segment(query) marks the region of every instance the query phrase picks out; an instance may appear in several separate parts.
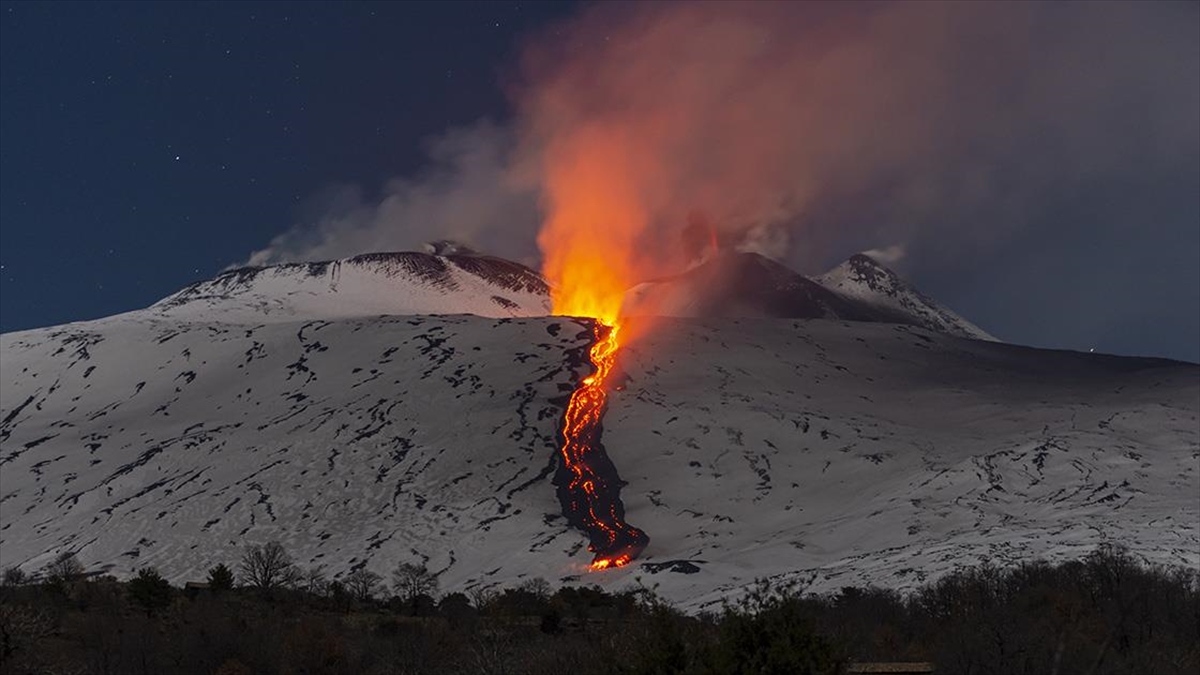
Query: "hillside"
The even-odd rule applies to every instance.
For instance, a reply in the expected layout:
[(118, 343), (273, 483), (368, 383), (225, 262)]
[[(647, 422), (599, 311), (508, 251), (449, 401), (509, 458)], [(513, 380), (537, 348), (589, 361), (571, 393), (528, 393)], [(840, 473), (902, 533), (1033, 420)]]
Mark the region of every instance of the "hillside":
[(339, 577), (362, 565), (384, 574), (399, 561), (426, 561), (448, 592), (480, 585), (510, 585), (534, 576), (622, 587), (639, 577), (687, 608), (703, 607), (763, 575), (800, 579), (818, 590), (868, 582), (903, 588), (964, 564), (1078, 556), (1103, 541), (1120, 541), (1149, 561), (1200, 565), (1199, 368), (1193, 364), (1039, 350), (951, 337), (908, 326), (824, 320), (736, 319), (660, 319), (624, 350), (619, 366), (625, 376), (604, 421), (603, 441), (623, 480), (627, 519), (651, 536), (645, 555), (629, 568), (590, 574), (584, 534), (565, 526), (550, 480), (562, 407), (579, 376), (590, 332), (580, 321), (560, 318), (377, 316), (203, 321), (158, 307), (106, 319), (1, 336), (4, 379), (0, 405), (0, 563), (35, 571), (59, 551), (74, 550), (89, 567), (124, 574), (142, 565), (156, 565), (174, 581), (196, 579), (215, 561), (234, 562), (245, 543), (280, 539), (302, 565), (322, 565)]

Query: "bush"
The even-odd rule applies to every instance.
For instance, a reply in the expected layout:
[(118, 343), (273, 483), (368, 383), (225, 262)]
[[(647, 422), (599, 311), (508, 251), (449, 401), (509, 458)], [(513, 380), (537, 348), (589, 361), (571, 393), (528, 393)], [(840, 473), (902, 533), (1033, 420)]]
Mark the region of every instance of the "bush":
[(0, 585), (7, 587), (11, 587), (23, 585), (27, 581), (27, 576), (23, 570), (18, 566), (11, 566), (6, 568), (0, 581)]
[(597, 587), (563, 587), (548, 598), (534, 586), (474, 594), (475, 606), (461, 593), (448, 594), (435, 609), (430, 596), (363, 607), (345, 588), (354, 573), (329, 584), (326, 595), (306, 591), (307, 585), (277, 594), (225, 593), (174, 605), (175, 611), (162, 611), (178, 593), (154, 569), (146, 568), (124, 584), (108, 576), (72, 585), (73, 602), (65, 602), (53, 585), (8, 586), (0, 597), (0, 673), (162, 672), (177, 675), (211, 675), (220, 668), (232, 674), (450, 672), (555, 674), (812, 673), (834, 672), (850, 661), (933, 661), (940, 673), (1200, 673), (1200, 583), (1194, 570), (1151, 567), (1121, 549), (1104, 548), (1083, 559), (1060, 564), (1033, 562), (1010, 568), (984, 566), (958, 570), (907, 594), (876, 588), (846, 588), (830, 595), (813, 595), (764, 584), (718, 614), (684, 616), (648, 591), (609, 593)]
[(235, 583), (235, 578), (231, 570), (225, 564), (221, 563), (209, 569), (206, 580), (210, 590), (214, 593), (219, 593), (231, 590)]
[(173, 597), (173, 590), (168, 581), (153, 567), (146, 567), (139, 570), (137, 576), (128, 583), (128, 592), (133, 600), (146, 611), (147, 616), (170, 605)]
[(841, 662), (840, 656), (831, 641), (818, 633), (803, 606), (801, 598), (789, 589), (776, 589), (763, 582), (735, 606), (727, 606), (719, 623), (718, 639), (705, 656), (705, 665), (710, 673), (735, 674), (767, 673), (816, 674), (837, 672)]

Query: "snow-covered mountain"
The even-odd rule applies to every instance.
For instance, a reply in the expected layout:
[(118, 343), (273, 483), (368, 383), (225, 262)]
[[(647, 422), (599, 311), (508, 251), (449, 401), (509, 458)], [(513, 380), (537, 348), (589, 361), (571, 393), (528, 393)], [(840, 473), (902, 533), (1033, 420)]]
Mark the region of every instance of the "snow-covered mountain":
[(472, 297), (468, 282), (512, 300), (541, 297), (535, 285), (514, 289), (502, 280), (533, 278), (502, 263), (480, 275), (452, 255), (443, 268), (458, 288), (415, 310), (417, 290), (388, 295), (388, 283), (446, 291), (438, 273), (411, 270), (409, 257), (388, 256), (355, 266), (291, 267), (236, 273), (185, 290), (153, 307), (105, 319), (0, 335), (0, 563), (36, 570), (60, 551), (74, 550), (89, 567), (121, 574), (152, 564), (176, 581), (199, 578), (215, 562), (234, 562), (245, 544), (279, 538), (302, 565), (323, 565), (336, 577), (362, 565), (384, 574), (400, 561), (427, 561), (447, 591), (514, 583), (535, 576), (621, 588), (638, 577), (684, 607), (700, 608), (763, 576), (799, 579), (819, 591), (868, 582), (903, 588), (963, 564), (1081, 555), (1104, 541), (1122, 542), (1150, 561), (1200, 565), (1200, 366), (1175, 362), (1040, 350), (954, 337), (911, 326), (835, 320), (713, 318), (653, 320), (620, 354), (621, 389), (611, 394), (602, 440), (622, 479), (626, 518), (651, 537), (643, 556), (628, 568), (589, 573), (585, 535), (567, 526), (551, 483), (563, 405), (585, 370), (590, 327), (575, 319), (407, 315), (446, 309), (445, 296), (491, 308), (488, 298)]
[[(538, 273), (516, 262), (478, 254), (452, 241), (429, 243), (427, 252), (372, 253), (341, 260), (234, 269), (189, 286), (148, 308), (163, 317), (232, 321), (273, 322), (316, 317), (335, 318), (391, 314), (471, 314), (496, 317), (546, 316), (550, 311), (549, 286)], [(973, 324), (915, 290), (894, 273), (861, 253), (823, 276), (811, 279), (759, 254), (727, 252), (680, 274), (639, 284), (628, 292), (626, 304), (630, 314), (684, 317), (730, 317), (823, 318), (908, 324), (962, 337), (994, 339)]]
[(824, 275), (815, 278), (816, 282), (846, 297), (866, 304), (878, 311), (884, 320), (892, 315), (898, 323), (907, 323), (961, 337), (996, 341), (994, 337), (961, 316), (918, 291), (892, 271), (868, 255), (859, 253)]
[(449, 252), (459, 250), (439, 241), (436, 250), (445, 254), (411, 252), (363, 254), (349, 259), (322, 262), (284, 264), (228, 270), (213, 279), (193, 284), (155, 304), (150, 310), (163, 316), (212, 320), (277, 322), (309, 317), (348, 317), (381, 314), (474, 314), (484, 316), (541, 316), (549, 313), (549, 290), (541, 276), (525, 266), (501, 258)]
[(683, 273), (646, 282), (631, 289), (625, 299), (629, 314), (683, 317), (739, 317), (824, 318), (906, 324), (961, 337), (990, 340), (995, 339), (980, 328), (919, 292), (893, 272), (864, 254), (858, 254), (824, 275), (810, 279), (775, 261), (755, 253), (729, 251), (720, 253)]

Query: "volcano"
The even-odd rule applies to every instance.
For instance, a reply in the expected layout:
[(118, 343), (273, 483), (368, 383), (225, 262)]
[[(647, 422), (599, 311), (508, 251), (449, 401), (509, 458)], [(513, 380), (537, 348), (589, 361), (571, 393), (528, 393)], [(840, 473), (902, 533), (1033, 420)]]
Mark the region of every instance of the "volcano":
[[(314, 317), (331, 318), (379, 315), (426, 315), (469, 314), (493, 317), (530, 317), (550, 314), (550, 287), (538, 272), (511, 260), (478, 254), (457, 243), (441, 241), (427, 245), (428, 252), (371, 253), (339, 260), (232, 269), (189, 286), (151, 306), (145, 311), (167, 318), (251, 322), (279, 322)], [(820, 277), (808, 278), (767, 257), (754, 253), (724, 252), (681, 274), (648, 281), (628, 290), (625, 301), (627, 314), (683, 317), (738, 317), (819, 318), (906, 324), (961, 337), (994, 340), (988, 333), (916, 290), (891, 270), (864, 254), (857, 254)]]
[(0, 339), (0, 564), (35, 571), (61, 551), (74, 551), (89, 569), (123, 575), (152, 564), (174, 582), (199, 579), (216, 562), (234, 563), (246, 544), (278, 539), (302, 566), (323, 565), (333, 578), (363, 567), (384, 574), (400, 562), (426, 563), (447, 592), (514, 585), (533, 577), (622, 588), (639, 575), (686, 610), (710, 608), (765, 576), (818, 591), (872, 583), (902, 590), (966, 564), (1075, 557), (1117, 540), (1149, 562), (1200, 565), (1200, 467), (1200, 365), (1040, 349), (964, 337), (965, 324), (867, 259), (810, 280), (762, 257), (734, 254), (714, 261), (713, 273), (732, 273), (742, 284), (722, 298), (688, 296), (708, 279), (695, 270), (630, 291), (680, 301), (642, 337), (623, 346), (606, 394), (602, 441), (621, 491), (622, 514), (651, 537), (638, 558), (618, 569), (592, 572), (591, 541), (565, 513), (557, 491), (564, 417), (571, 398), (596, 368), (587, 355), (598, 341), (595, 320), (548, 316), (547, 288), (537, 273), (509, 261), (445, 250), (435, 253), (374, 254), (335, 262), (234, 270), (185, 289), (148, 308), (98, 320), (5, 334)]

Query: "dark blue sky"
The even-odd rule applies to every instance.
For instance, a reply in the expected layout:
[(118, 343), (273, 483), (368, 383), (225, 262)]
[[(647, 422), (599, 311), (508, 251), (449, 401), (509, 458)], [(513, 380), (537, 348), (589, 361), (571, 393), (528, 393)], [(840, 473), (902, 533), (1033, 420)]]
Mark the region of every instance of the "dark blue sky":
[[(247, 257), (304, 219), (315, 198), (336, 185), (362, 186), (369, 201), (391, 177), (419, 174), (429, 163), (429, 139), (487, 118), (505, 126), (513, 112), (504, 88), (525, 37), (578, 12), (577, 3), (220, 3), (4, 3), (0, 20), (0, 332), (50, 325), (138, 309)], [(900, 267), (919, 287), (1005, 340), (1041, 346), (1200, 360), (1200, 157), (1192, 134), (1154, 136), (1139, 120), (1160, 111), (1195, 109), (1195, 54), (1200, 51), (1200, 12), (1182, 5), (1150, 5), (1146, 11), (1183, 26), (1192, 56), (1175, 65), (1136, 58), (1156, 36), (1131, 31), (1124, 53), (1107, 46), (1110, 34), (1071, 30), (1084, 6), (1059, 7), (1067, 20), (1037, 33), (1035, 46), (1058, 45), (1068, 38), (1080, 48), (1078, 82), (1096, 82), (1124, 68), (1125, 88), (1113, 88), (1108, 110), (1067, 111), (1086, 137), (1128, 142), (1130, 159), (1076, 181), (1077, 167), (1062, 174), (1038, 200), (1014, 209), (1028, 224), (965, 257), (947, 247), (945, 233), (987, 229), (967, 218), (927, 224), (928, 237), (911, 242), (923, 261)], [(833, 197), (820, 224), (838, 241), (825, 264), (891, 240), (846, 236), (837, 219), (887, 222), (886, 189)], [(993, 176), (998, 185), (1044, 165), (1040, 154), (1063, 139), (1026, 131), (1013, 136), (1014, 161)], [(990, 72), (990, 53), (965, 52), (956, 62), (967, 73)], [(1074, 77), (1049, 92), (1070, 107)], [(1096, 160), (1125, 157), (1123, 146), (1097, 153)], [(982, 200), (976, 214), (1014, 204)], [(977, 80), (978, 93), (992, 90), (994, 75)], [(973, 101), (971, 91), (955, 90), (956, 100)], [(1141, 81), (1160, 98), (1138, 94)], [(1112, 62), (1089, 67), (1112, 51)]]
[(415, 170), (423, 161), (422, 140), (449, 127), (505, 114), (506, 100), (499, 83), (523, 33), (574, 10), (570, 4), (491, 2), (469, 3), (129, 3), (8, 3), (3, 3), (0, 42), (0, 331), (7, 331), (104, 316), (142, 307), (249, 254), (293, 223), (299, 205), (335, 181), (375, 186), (390, 177)]

